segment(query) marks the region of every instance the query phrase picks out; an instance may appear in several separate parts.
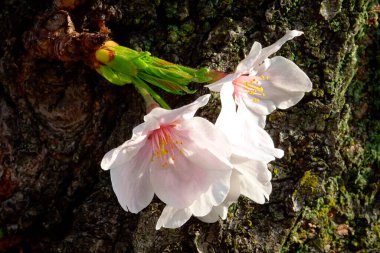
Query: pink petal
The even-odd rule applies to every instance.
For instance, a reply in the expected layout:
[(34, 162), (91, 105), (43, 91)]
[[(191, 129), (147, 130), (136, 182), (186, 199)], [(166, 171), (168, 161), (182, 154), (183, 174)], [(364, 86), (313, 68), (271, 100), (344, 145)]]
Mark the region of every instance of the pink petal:
[(113, 168), (114, 167), (119, 167), (124, 163), (129, 160), (133, 158), (141, 148), (145, 145), (146, 141), (146, 136), (139, 136), (139, 137), (127, 141), (118, 147), (111, 150), (105, 154), (101, 162), (101, 168), (104, 170), (108, 170)]
[(265, 125), (265, 116), (261, 116), (253, 114), (246, 108), (244, 104), (239, 104), (238, 111), (236, 111), (236, 106), (232, 96), (233, 90), (233, 86), (229, 84), (226, 84), (221, 91), (222, 110), (215, 124), (228, 138), (233, 149), (233, 153), (241, 156), (259, 160), (261, 159), (268, 162), (274, 160), (274, 156), (279, 156), (278, 151), (274, 147), (273, 141), (266, 131), (261, 128)]
[(133, 134), (132, 138), (136, 138), (139, 136), (146, 136), (149, 132), (154, 130), (160, 128), (160, 123), (157, 119), (153, 118), (152, 118), (148, 121), (144, 122), (137, 126), (133, 128)]
[(144, 121), (148, 122), (155, 119), (161, 125), (169, 124), (174, 122), (174, 121), (192, 118), (200, 107), (202, 107), (208, 103), (211, 94), (207, 94), (200, 97), (192, 103), (189, 104), (173, 110), (168, 110), (161, 108), (156, 108), (152, 110), (149, 114), (144, 117)]
[[(211, 188), (213, 187), (210, 187), (208, 191), (202, 194), (201, 194), (199, 198), (195, 200), (189, 208), (194, 216), (204, 216), (210, 212), (214, 205), (213, 203), (214, 201), (213, 192)], [(228, 178), (227, 181), (229, 181)]]
[(140, 149), (139, 151), (132, 159), (124, 160), (120, 156), (120, 161), (117, 166), (113, 166), (111, 170), (111, 180), (114, 191), (120, 204), (125, 210), (133, 213), (137, 213), (147, 206), (151, 201), (153, 199), (154, 193), (153, 189), (150, 183), (149, 174), (149, 164), (152, 156), (152, 152), (149, 146), (147, 146)]
[(231, 151), (228, 139), (223, 132), (210, 122), (200, 117), (194, 117), (193, 119), (186, 121), (182, 122), (181, 133), (183, 136), (187, 136), (198, 146), (200, 150), (206, 150), (211, 153), (219, 159), (227, 164), (229, 164), (228, 160), (231, 154)]
[(101, 164), (101, 168), (104, 170), (109, 170), (114, 163), (117, 159), (119, 155), (119, 154), (123, 149), (123, 147), (121, 146), (118, 147), (113, 149), (106, 153), (102, 159)]
[(164, 167), (160, 166), (163, 164), (156, 159), (152, 162), (151, 171), (151, 182), (158, 197), (164, 202), (171, 206), (179, 209), (188, 207), (197, 199), (199, 198), (202, 193), (206, 192), (211, 185), (216, 183), (220, 184), (220, 188), (218, 194), (215, 198), (224, 198), (228, 192), (228, 186), (224, 185), (223, 178), (230, 175), (231, 171), (231, 165), (222, 159), (228, 160), (224, 157), (218, 158), (206, 147), (199, 147), (202, 143), (194, 143), (192, 140), (182, 137), (183, 145), (180, 146), (181, 152), (177, 152), (175, 161), (170, 162)]
[(253, 126), (255, 129), (257, 125), (260, 128), (264, 128), (266, 123), (266, 115), (256, 113), (253, 111), (249, 110), (244, 102), (245, 100), (243, 99), (237, 103), (238, 105), (237, 113), (237, 117), (242, 123), (240, 124), (245, 124), (244, 122), (248, 121), (250, 126)]

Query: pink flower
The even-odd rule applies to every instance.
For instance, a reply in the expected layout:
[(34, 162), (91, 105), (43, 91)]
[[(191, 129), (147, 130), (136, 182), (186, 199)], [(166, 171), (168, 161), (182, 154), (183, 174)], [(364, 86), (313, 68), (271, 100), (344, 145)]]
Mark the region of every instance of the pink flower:
[(268, 47), (262, 48), (261, 44), (257, 42), (254, 43), (249, 54), (237, 67), (235, 73), (230, 74), (216, 82), (207, 86), (211, 90), (220, 92), (225, 86), (232, 86), (231, 94), (234, 98), (236, 105), (244, 105), (252, 112), (258, 115), (268, 115), (277, 108), (284, 109), (291, 107), (300, 101), (306, 92), (311, 91), (312, 87), (311, 81), (305, 73), (293, 62), (281, 56), (277, 56), (269, 59), (270, 55), (278, 51), (285, 42), (304, 33), (294, 30), (285, 34), (282, 38), (272, 45)]
[(205, 222), (214, 222), (221, 218), (226, 219), (229, 205), (236, 201), (241, 194), (258, 203), (262, 204), (269, 199), (272, 189), (271, 180), (271, 174), (266, 165), (275, 159), (283, 156), (283, 151), (279, 149), (274, 148), (274, 144), (268, 133), (257, 124), (264, 120), (265, 116), (260, 116), (252, 115), (243, 105), (236, 110), (236, 105), (233, 98), (230, 94), (229, 90), (234, 88), (231, 86), (226, 86), (221, 90), (222, 110), (216, 122), (216, 127), (222, 131), (228, 139), (232, 154), (230, 159), (233, 169), (230, 179), (230, 188), (228, 194), (222, 203), (217, 205), (208, 203), (206, 198), (211, 192), (201, 195), (191, 206), (184, 208), (175, 208), (169, 205), (166, 206), (157, 223), (156, 230), (161, 227), (174, 228), (179, 227), (185, 223), (192, 215)]
[(207, 86), (211, 90), (221, 92), (222, 110), (217, 120), (216, 125), (228, 138), (232, 149), (231, 162), (234, 168), (231, 178), (230, 191), (223, 203), (213, 207), (211, 212), (204, 216), (198, 218), (205, 222), (214, 222), (220, 218), (226, 218), (229, 205), (236, 201), (241, 194), (260, 204), (268, 200), (272, 189), (271, 182), (271, 174), (267, 167), (268, 163), (276, 158), (282, 158), (283, 151), (275, 148), (271, 138), (264, 129), (266, 116), (277, 108), (284, 109), (291, 107), (300, 101), (306, 92), (311, 91), (312, 85), (307, 75), (293, 62), (283, 57), (278, 56), (268, 59), (270, 55), (278, 51), (285, 42), (304, 33), (294, 30), (289, 32), (274, 44), (263, 49), (260, 43), (255, 42), (249, 54), (237, 67), (235, 73), (230, 74), (218, 81)]
[[(145, 122), (134, 128), (132, 138), (106, 154), (101, 163), (102, 170), (110, 170), (112, 185), (121, 206), (127, 211), (135, 213), (139, 212), (149, 204), (155, 194), (170, 207), (181, 209), (192, 206), (198, 210), (191, 209), (191, 212), (201, 211), (203, 214), (214, 206), (222, 203), (228, 193), (232, 168), (229, 159), (231, 154), (230, 147), (226, 138), (221, 131), (208, 121), (199, 117), (194, 117), (195, 112), (209, 101), (209, 95), (205, 95), (190, 104), (174, 110), (168, 110), (161, 108), (156, 108), (143, 118)], [(202, 204), (198, 201), (203, 195)]]

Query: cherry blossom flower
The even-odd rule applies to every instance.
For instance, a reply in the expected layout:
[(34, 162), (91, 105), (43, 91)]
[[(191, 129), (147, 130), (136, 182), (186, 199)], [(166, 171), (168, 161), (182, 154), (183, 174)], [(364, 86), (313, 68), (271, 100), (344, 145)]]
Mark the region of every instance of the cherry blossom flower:
[(216, 222), (220, 216), (223, 220), (227, 217), (228, 207), (234, 202), (236, 202), (239, 196), (243, 195), (257, 203), (263, 204), (268, 200), (272, 190), (271, 181), (271, 174), (267, 167), (268, 163), (276, 158), (281, 158), (283, 155), (283, 151), (275, 148), (272, 140), (268, 133), (257, 124), (264, 121), (265, 116), (252, 114), (244, 105), (237, 107), (231, 94), (231, 90), (234, 90), (233, 86), (224, 86), (221, 91), (222, 109), (220, 114), (216, 122), (216, 126), (228, 137), (232, 149), (231, 162), (234, 168), (230, 181), (230, 191), (223, 203), (221, 205), (213, 207), (211, 212), (203, 217), (197, 217), (204, 222)]
[[(279, 149), (274, 148), (274, 144), (268, 133), (257, 124), (263, 121), (266, 116), (255, 116), (247, 117), (242, 114), (251, 114), (243, 105), (236, 111), (236, 105), (229, 89), (233, 89), (233, 86), (224, 86), (221, 92), (222, 110), (216, 122), (216, 126), (227, 136), (232, 150), (232, 153), (230, 161), (234, 168), (230, 180), (230, 187), (229, 192), (223, 203), (216, 205), (206, 204), (203, 194), (192, 206), (185, 208), (174, 208), (168, 205), (166, 206), (157, 223), (156, 230), (161, 227), (174, 228), (181, 226), (193, 215), (205, 222), (214, 222), (221, 218), (226, 219), (228, 208), (232, 203), (236, 202), (239, 196), (243, 195), (258, 203), (262, 204), (269, 200), (269, 196), (272, 190), (271, 182), (271, 174), (266, 165), (275, 159), (283, 157), (283, 151)], [(201, 208), (198, 206), (206, 206), (209, 208)]]
[(294, 30), (289, 32), (274, 44), (263, 49), (260, 43), (255, 42), (249, 54), (238, 66), (235, 72), (208, 86), (211, 90), (221, 92), (222, 110), (215, 125), (224, 132), (229, 139), (232, 149), (231, 163), (234, 167), (230, 184), (230, 191), (225, 200), (221, 205), (213, 207), (211, 212), (204, 216), (198, 218), (205, 222), (214, 222), (220, 218), (226, 219), (229, 205), (236, 201), (239, 195), (243, 195), (260, 204), (264, 203), (268, 199), (272, 189), (271, 184), (271, 174), (267, 167), (268, 163), (276, 158), (284, 156), (282, 150), (275, 149), (270, 136), (262, 129), (265, 125), (265, 117), (277, 108), (284, 109), (291, 107), (300, 101), (306, 92), (311, 91), (312, 87), (311, 81), (303, 71), (293, 62), (283, 57), (267, 58), (272, 54), (278, 51), (285, 42), (304, 33)]
[(141, 211), (152, 201), (154, 194), (170, 207), (180, 209), (189, 208), (189, 212), (197, 214), (204, 214), (210, 211), (212, 207), (222, 203), (229, 191), (230, 177), (233, 169), (229, 161), (231, 153), (228, 141), (222, 132), (207, 120), (199, 117), (194, 117), (195, 112), (207, 103), (210, 95), (204, 95), (192, 103), (177, 109), (171, 110), (160, 108), (155, 108), (143, 118), (145, 122), (134, 128), (132, 138), (106, 154), (101, 163), (102, 170), (110, 170), (113, 189), (121, 206), (127, 211), (134, 213)]
[(272, 45), (264, 48), (257, 42), (254, 43), (249, 54), (237, 67), (235, 72), (226, 76), (218, 81), (206, 86), (211, 90), (220, 92), (223, 86), (231, 86), (234, 88), (231, 92), (236, 104), (240, 105), (244, 105), (252, 112), (258, 115), (268, 115), (277, 108), (282, 109), (286, 109), (294, 105), (300, 101), (306, 92), (311, 91), (312, 87), (311, 81), (305, 73), (293, 62), (283, 57), (279, 56), (268, 58), (269, 56), (278, 51), (285, 42), (303, 34), (301, 31), (292, 30), (287, 33), (279, 40)]

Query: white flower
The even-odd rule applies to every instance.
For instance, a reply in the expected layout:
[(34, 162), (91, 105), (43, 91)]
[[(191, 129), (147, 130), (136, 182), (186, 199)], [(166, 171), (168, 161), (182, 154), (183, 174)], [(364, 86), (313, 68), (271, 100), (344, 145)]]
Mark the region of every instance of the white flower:
[[(145, 122), (134, 128), (132, 138), (120, 146), (108, 152), (104, 157), (101, 163), (102, 170), (110, 170), (112, 185), (121, 206), (127, 211), (135, 213), (139, 212), (149, 204), (155, 194), (164, 202), (171, 207), (181, 209), (191, 207), (198, 208), (192, 212), (206, 213), (214, 206), (222, 203), (228, 193), (231, 173), (231, 165), (229, 161), (231, 153), (227, 138), (211, 122), (199, 117), (194, 117), (195, 112), (209, 101), (209, 95), (205, 95), (190, 104), (174, 110), (168, 110), (160, 108), (156, 108), (143, 118)], [(203, 196), (202, 203), (198, 201)]]
[(272, 140), (268, 134), (262, 129), (265, 125), (265, 117), (277, 108), (284, 109), (291, 107), (300, 101), (306, 92), (311, 91), (312, 87), (311, 81), (303, 71), (293, 62), (283, 57), (275, 57), (268, 59), (270, 55), (278, 51), (285, 42), (304, 33), (294, 30), (289, 32), (274, 44), (263, 49), (259, 42), (254, 43), (249, 54), (237, 67), (235, 73), (231, 74), (208, 86), (211, 90), (221, 92), (222, 110), (215, 125), (224, 132), (229, 139), (232, 147), (231, 163), (234, 167), (230, 184), (230, 191), (225, 200), (221, 205), (213, 207), (211, 212), (204, 216), (198, 218), (205, 222), (214, 222), (221, 218), (226, 219), (229, 205), (236, 201), (241, 194), (260, 204), (264, 203), (268, 199), (272, 189), (271, 182), (271, 174), (267, 167), (270, 161), (283, 156), (283, 151), (275, 148)]
[(306, 92), (311, 91), (312, 87), (311, 81), (305, 73), (293, 62), (281, 56), (277, 56), (270, 59), (268, 57), (279, 50), (285, 42), (304, 33), (294, 30), (285, 34), (282, 38), (272, 45), (268, 47), (262, 48), (261, 44), (257, 42), (254, 43), (249, 54), (237, 67), (235, 73), (230, 74), (216, 82), (206, 86), (215, 91), (221, 91), (222, 86), (233, 86), (232, 95), (239, 106), (244, 105), (252, 112), (259, 115), (267, 115), (277, 108), (284, 109), (291, 107), (300, 101)]
[[(174, 228), (181, 226), (193, 215), (205, 222), (214, 222), (221, 218), (225, 219), (227, 215), (229, 205), (236, 201), (241, 194), (262, 205), (268, 199), (272, 189), (271, 182), (271, 174), (267, 167), (268, 162), (283, 156), (283, 151), (279, 149), (274, 148), (274, 144), (270, 136), (265, 130), (258, 126), (258, 123), (263, 121), (265, 116), (250, 115), (250, 117), (245, 116), (245, 114), (252, 114), (243, 106), (239, 107), (237, 111), (234, 99), (231, 95), (232, 86), (224, 86), (221, 91), (222, 110), (217, 120), (216, 125), (228, 138), (232, 150), (231, 161), (234, 168), (230, 180), (230, 187), (228, 195), (223, 202), (217, 205), (211, 204), (207, 204), (207, 194), (211, 194), (210, 191), (203, 195), (190, 206), (186, 208), (174, 208), (168, 205), (166, 206), (157, 223), (156, 230), (161, 227)], [(206, 206), (209, 208), (199, 208)]]
[(232, 148), (231, 162), (234, 168), (231, 178), (230, 185), (230, 191), (223, 203), (220, 205), (212, 208), (212, 211), (203, 217), (197, 217), (204, 222), (216, 222), (221, 216), (222, 220), (226, 218), (229, 206), (238, 199), (239, 195), (243, 195), (260, 204), (264, 204), (266, 200), (269, 200), (269, 196), (272, 190), (271, 179), (271, 174), (267, 167), (268, 163), (276, 158), (280, 158), (284, 155), (282, 150), (274, 148), (274, 144), (268, 133), (257, 124), (264, 120), (265, 116), (260, 116), (250, 113), (244, 105), (239, 106), (237, 110), (231, 91), (234, 87), (226, 85), (221, 89), (222, 110), (216, 122), (216, 126), (223, 131), (228, 138)]

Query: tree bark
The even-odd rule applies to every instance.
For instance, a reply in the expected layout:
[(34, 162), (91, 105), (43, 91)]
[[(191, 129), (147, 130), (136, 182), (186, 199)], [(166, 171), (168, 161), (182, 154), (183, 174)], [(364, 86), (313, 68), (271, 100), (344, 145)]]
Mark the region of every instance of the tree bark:
[[(231, 206), (227, 220), (211, 224), (205, 224), (194, 218), (178, 229), (155, 230), (155, 224), (164, 206), (157, 198), (139, 214), (126, 213), (119, 205), (111, 187), (109, 172), (102, 171), (99, 164), (102, 157), (108, 150), (121, 144), (130, 137), (133, 127), (141, 123), (144, 115), (143, 101), (131, 85), (116, 87), (107, 82), (84, 62), (40, 57), (24, 44), (37, 41), (27, 37), (30, 31), (38, 32), (34, 26), (42, 16), (55, 12), (53, 3), (71, 1), (45, 1), (5, 0), (0, 3), (0, 29), (1, 33), (0, 72), (0, 252), (281, 252), (375, 252), (380, 250), (379, 177), (380, 154), (379, 49), (380, 31), (378, 27), (377, 14), (380, 9), (377, 0), (325, 0), (321, 1), (255, 0), (217, 1), (143, 0), (103, 0), (75, 1), (71, 8), (61, 5), (69, 14), (77, 32), (99, 33), (99, 20), (103, 20), (112, 33), (108, 35), (118, 43), (138, 50), (149, 51), (155, 56), (180, 64), (193, 67), (207, 67), (223, 71), (231, 71), (249, 50), (255, 40), (268, 47), (290, 29), (302, 30), (306, 34), (286, 44), (278, 53), (294, 61), (306, 72), (313, 82), (313, 89), (297, 106), (285, 111), (278, 110), (268, 117), (266, 128), (273, 138), (277, 146), (285, 151), (285, 157), (271, 164), (273, 191), (269, 204), (259, 205), (242, 196), (236, 205)], [(195, 95), (177, 96), (161, 93), (173, 108), (186, 104), (209, 90), (195, 85), (198, 91)], [(199, 114), (214, 121), (221, 109), (218, 95), (214, 93), (211, 101)]]

